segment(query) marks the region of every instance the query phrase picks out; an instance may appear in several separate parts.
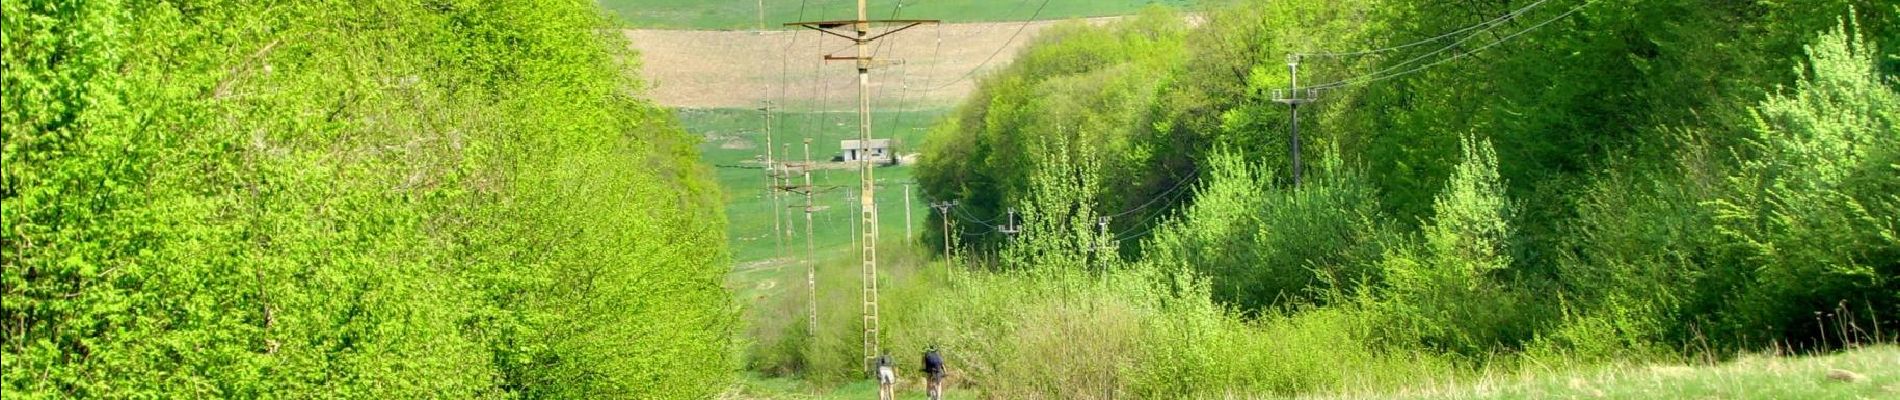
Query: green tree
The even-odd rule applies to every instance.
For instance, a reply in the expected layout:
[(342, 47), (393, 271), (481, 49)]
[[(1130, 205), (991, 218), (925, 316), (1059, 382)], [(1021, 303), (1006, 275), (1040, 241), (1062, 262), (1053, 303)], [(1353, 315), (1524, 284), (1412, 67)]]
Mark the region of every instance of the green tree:
[[(1900, 306), (1900, 228), (1900, 175), (1895, 155), (1900, 145), (1900, 95), (1880, 73), (1873, 45), (1864, 41), (1857, 24), (1844, 24), (1820, 36), (1807, 49), (1809, 65), (1796, 71), (1800, 78), (1791, 90), (1776, 92), (1753, 110), (1756, 137), (1741, 147), (1747, 154), (1722, 195), (1713, 204), (1717, 229), (1725, 239), (1723, 253), (1740, 290), (1729, 327), (1741, 336), (1768, 326), (1768, 337), (1800, 338), (1825, 346), (1840, 346), (1838, 332), (1832, 342), (1821, 337), (1845, 320), (1866, 324)], [(1857, 313), (1829, 322), (1815, 314)]]

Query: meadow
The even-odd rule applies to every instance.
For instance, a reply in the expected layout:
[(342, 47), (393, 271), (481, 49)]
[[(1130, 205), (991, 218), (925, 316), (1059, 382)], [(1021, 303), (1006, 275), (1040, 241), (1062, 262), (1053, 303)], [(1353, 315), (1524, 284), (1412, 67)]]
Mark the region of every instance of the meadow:
[[(765, 171), (761, 168), (764, 140), (759, 110), (710, 109), (700, 110), (676, 110), (683, 126), (704, 138), (699, 147), (703, 162), (715, 168), (714, 175), (726, 198), (728, 244), (736, 267), (729, 283), (742, 299), (783, 291), (794, 282), (802, 286), (806, 234), (802, 194), (784, 193), (778, 208), (784, 212), (781, 228), (787, 230), (782, 243), (771, 236), (774, 224), (772, 200), (767, 196)], [(813, 214), (813, 246), (819, 259), (856, 258), (857, 196), (859, 185), (857, 170), (849, 165), (834, 164), (812, 172), (813, 185), (819, 187), (813, 201), (821, 209)], [(856, 113), (831, 112), (774, 113), (774, 142), (780, 149), (781, 162), (803, 162), (802, 138), (812, 137), (812, 160), (826, 164), (839, 153), (839, 140), (856, 139)], [(911, 180), (912, 165), (877, 167), (880, 232), (884, 237), (899, 237), (905, 232), (904, 185)], [(899, 154), (912, 153), (924, 133), (920, 130), (947, 112), (947, 108), (912, 111), (875, 111), (873, 125), (878, 138), (894, 138)], [(932, 229), (924, 217), (932, 211), (920, 196), (910, 202), (914, 230)], [(802, 176), (795, 176), (792, 185), (802, 184)]]

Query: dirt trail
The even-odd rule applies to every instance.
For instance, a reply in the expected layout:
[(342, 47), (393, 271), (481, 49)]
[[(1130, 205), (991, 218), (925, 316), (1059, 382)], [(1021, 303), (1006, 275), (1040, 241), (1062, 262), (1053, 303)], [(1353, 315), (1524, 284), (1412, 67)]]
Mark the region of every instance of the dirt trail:
[[(771, 31), (767, 32), (719, 31), (625, 30), (624, 34), (642, 54), (643, 73), (649, 83), (650, 96), (664, 106), (687, 108), (759, 108), (767, 85), (782, 107), (794, 110), (834, 110), (855, 108), (853, 62), (822, 63), (822, 54), (855, 55), (848, 41), (811, 31)], [(950, 24), (917, 27), (879, 40), (877, 58), (899, 62), (873, 71), (872, 89), (882, 107), (922, 107), (951, 105), (974, 89), (975, 77), (1009, 64), (1037, 33), (1061, 21), (1039, 21), (1026, 24), (1014, 22)], [(1090, 24), (1106, 24), (1122, 17), (1084, 19)], [(1013, 41), (1009, 40), (1020, 28), (1023, 33)], [(960, 79), (974, 69), (972, 79)], [(994, 53), (994, 60), (984, 63)]]

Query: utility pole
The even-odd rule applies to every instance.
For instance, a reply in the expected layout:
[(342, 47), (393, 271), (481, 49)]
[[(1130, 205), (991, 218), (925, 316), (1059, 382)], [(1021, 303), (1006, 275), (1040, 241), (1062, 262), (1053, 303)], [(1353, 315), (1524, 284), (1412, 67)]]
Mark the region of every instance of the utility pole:
[(957, 201), (948, 201), (946, 202), (935, 202), (930, 206), (939, 212), (942, 220), (943, 229), (944, 251), (946, 262), (946, 279), (954, 280), (951, 263), (954, 264), (954, 249), (952, 246), (951, 237), (949, 210), (957, 205)]
[(1109, 265), (1108, 261), (1114, 249), (1113, 237), (1109, 235), (1109, 224), (1112, 218), (1108, 216), (1098, 217), (1098, 236), (1102, 239), (1092, 249), (1096, 254), (1101, 263), (1099, 267), (1105, 278), (1108, 271)]
[(818, 306), (815, 293), (816, 289), (816, 282), (815, 271), (816, 263), (813, 239), (813, 214), (817, 209), (814, 203), (814, 193), (816, 189), (813, 185), (811, 173), (812, 163), (810, 153), (811, 138), (807, 137), (803, 140), (804, 148), (804, 160), (803, 173), (805, 202), (804, 211), (806, 226), (805, 242), (808, 291), (808, 304), (810, 309), (809, 332), (815, 336), (818, 331), (818, 318), (817, 314)]
[[(781, 159), (780, 172), (777, 179), (779, 183), (780, 187), (790, 186), (792, 179), (790, 168), (790, 162), (786, 162)], [(795, 226), (788, 220), (783, 227), (782, 236), (785, 238), (790, 238), (794, 236)], [(780, 143), (780, 154), (784, 154), (789, 157), (791, 143)], [(775, 207), (775, 219), (779, 219), (777, 215), (792, 206), (784, 205), (781, 207)], [(789, 243), (781, 246), (781, 253), (787, 252), (782, 247), (790, 247)], [(781, 191), (776, 191), (773, 193), (782, 195)], [(779, 255), (784, 258), (784, 254)]]
[(1300, 105), (1317, 101), (1318, 93), (1317, 89), (1306, 89), (1303, 94), (1298, 84), (1298, 67), (1302, 57), (1298, 54), (1292, 54), (1287, 57), (1290, 74), (1289, 90), (1283, 91), (1274, 89), (1273, 96), (1275, 102), (1287, 104), (1289, 108), (1291, 139), (1290, 137), (1291, 167), (1292, 179), (1294, 186), (1299, 186), (1302, 179), (1301, 142), (1299, 131), (1298, 109)]
[[(845, 199), (844, 204), (849, 207), (851, 212), (856, 213), (862, 211), (862, 205), (858, 200), (859, 192), (843, 191), (843, 195)], [(861, 247), (863, 235), (860, 234), (860, 229), (864, 229), (864, 225), (854, 223), (850, 224), (852, 243), (853, 247)]]
[(782, 198), (777, 188), (783, 184), (781, 167), (777, 163), (774, 156), (773, 136), (770, 130), (770, 105), (769, 101), (766, 107), (760, 108), (765, 117), (765, 127), (763, 131), (765, 143), (765, 162), (767, 178), (766, 182), (774, 216), (774, 224), (773, 233), (775, 244), (775, 258), (783, 258), (785, 254), (784, 236), (786, 231), (783, 225), (782, 214)]
[[(807, 292), (809, 311), (809, 332), (817, 332), (818, 326), (816, 291), (816, 265), (814, 237), (814, 213), (828, 208), (815, 205), (815, 198), (818, 187), (813, 184), (812, 169), (817, 165), (811, 162), (810, 137), (805, 137), (803, 141), (803, 151), (805, 161), (801, 164), (787, 164), (787, 182), (792, 180), (789, 176), (790, 169), (796, 165), (803, 177), (803, 185), (780, 185), (777, 190), (802, 194), (805, 200), (804, 205), (788, 207), (802, 209), (805, 217), (805, 254), (804, 261), (807, 272)], [(787, 231), (787, 237), (791, 236), (791, 232)], [(788, 148), (785, 154), (789, 154)]]
[(905, 219), (906, 223), (905, 228), (905, 241), (912, 237), (912, 216), (911, 193), (912, 184), (908, 182), (905, 185)]
[[(763, 104), (760, 109), (762, 117), (762, 133), (764, 137), (765, 164), (767, 177), (766, 184), (774, 216), (774, 225), (773, 232), (775, 247), (775, 258), (785, 258), (784, 238), (787, 232), (783, 225), (781, 196), (778, 189), (782, 184), (780, 167), (776, 163), (774, 155), (771, 112), (772, 104), (770, 97), (771, 85), (768, 80), (763, 87)], [(765, 31), (764, 12), (764, 0), (758, 0), (755, 35), (763, 36)]]
[[(865, 0), (857, 0), (857, 19), (845, 21), (794, 22), (785, 25), (803, 27), (853, 41), (857, 52), (855, 57), (824, 56), (824, 60), (851, 60), (856, 62), (859, 94), (859, 143), (865, 145), (871, 143), (871, 126), (869, 72), (874, 63), (870, 53), (870, 43), (885, 36), (920, 25), (938, 23), (934, 20), (868, 20)], [(873, 166), (868, 157), (858, 159), (861, 182), (860, 209), (862, 242), (861, 252), (863, 275), (864, 368), (867, 373), (872, 372), (875, 359), (879, 354), (876, 247), (877, 217), (875, 204)], [(873, 24), (898, 25), (873, 36), (871, 29)]]
[(1021, 226), (1016, 221), (1016, 210), (1013, 208), (1009, 208), (1007, 212), (1008, 217), (1003, 226), (998, 227), (998, 231), (1007, 235), (1012, 239), (1017, 234), (1021, 232)]

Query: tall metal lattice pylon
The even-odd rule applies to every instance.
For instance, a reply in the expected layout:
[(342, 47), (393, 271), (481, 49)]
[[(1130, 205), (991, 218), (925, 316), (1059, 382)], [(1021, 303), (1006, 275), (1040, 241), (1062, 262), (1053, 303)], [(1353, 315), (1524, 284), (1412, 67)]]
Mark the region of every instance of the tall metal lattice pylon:
[[(789, 23), (785, 26), (798, 26), (854, 41), (856, 57), (824, 55), (826, 61), (856, 61), (859, 95), (859, 148), (867, 148), (871, 142), (871, 126), (869, 72), (876, 63), (871, 56), (869, 44), (885, 36), (920, 25), (937, 23), (937, 20), (871, 20), (867, 18), (866, 0), (857, 0), (857, 18), (853, 20), (802, 22)], [(864, 372), (872, 373), (879, 350), (878, 289), (877, 282), (876, 239), (878, 235), (877, 212), (874, 193), (876, 185), (873, 172), (873, 162), (869, 157), (859, 156), (857, 160), (861, 177), (860, 213), (862, 238), (861, 243), (864, 340)], [(872, 32), (873, 25), (895, 26), (879, 32)]]

